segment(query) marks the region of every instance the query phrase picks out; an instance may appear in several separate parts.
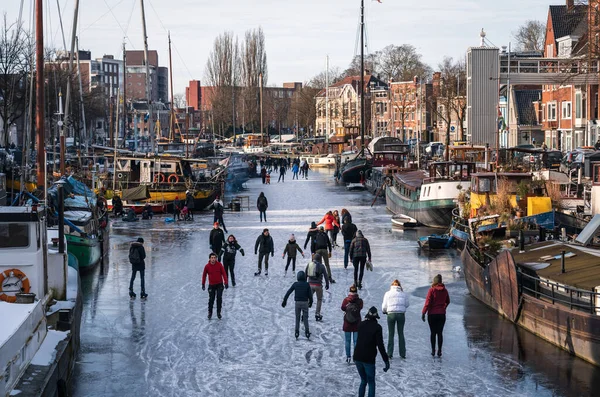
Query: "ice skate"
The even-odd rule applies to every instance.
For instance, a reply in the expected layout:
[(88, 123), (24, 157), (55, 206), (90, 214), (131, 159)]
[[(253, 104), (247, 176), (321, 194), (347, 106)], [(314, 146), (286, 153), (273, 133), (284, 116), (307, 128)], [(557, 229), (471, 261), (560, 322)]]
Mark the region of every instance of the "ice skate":
[(268, 276), (268, 270), (265, 271), (265, 276)]
[(222, 317), (221, 313), (217, 313), (217, 317), (218, 319), (222, 319)]
[(148, 295), (144, 292), (142, 292), (140, 296), (141, 298), (142, 299), (146, 299)]
[(129, 293), (130, 298), (134, 299), (136, 298), (136, 294), (132, 291), (134, 290), (131, 290), (130, 288)]
[(305, 334), (307, 339), (310, 339), (311, 333), (308, 331), (306, 331)]
[(210, 311), (207, 316), (207, 319), (210, 320), (211, 320), (212, 317), (212, 313)]
[(322, 315), (318, 314), (316, 315), (315, 316), (315, 320), (318, 322), (322, 321), (323, 317)]
[(259, 270), (253, 274), (255, 275), (253, 276), (259, 276), (261, 274), (261, 270)]
[(299, 337), (299, 332), (297, 329), (295, 332), (295, 338), (298, 339)]

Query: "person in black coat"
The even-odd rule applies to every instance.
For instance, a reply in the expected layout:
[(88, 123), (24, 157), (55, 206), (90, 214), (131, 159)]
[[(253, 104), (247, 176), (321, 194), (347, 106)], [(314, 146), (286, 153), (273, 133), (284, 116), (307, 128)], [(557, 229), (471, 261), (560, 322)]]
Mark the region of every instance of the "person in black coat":
[(267, 171), (266, 167), (261, 164), (261, 169), (260, 173), (262, 181), (262, 184), (265, 184), (266, 182)]
[(317, 227), (316, 222), (313, 221), (307, 234), (307, 236), (304, 245), (304, 247), (305, 251), (310, 240), (310, 248), (311, 254), (315, 254), (316, 250), (315, 245), (315, 238), (318, 232), (318, 228)]
[(262, 233), (257, 239), (255, 245), (255, 255), (259, 254), (258, 261), (258, 270), (255, 274), (255, 276), (261, 275), (263, 257), (265, 264), (265, 276), (268, 276), (269, 253), (274, 257), (274, 245), (273, 240), (269, 233), (269, 230), (265, 228)]
[(238, 243), (234, 235), (229, 235), (226, 244), (222, 247), (220, 252), (223, 258), (223, 263), (225, 271), (228, 276), (228, 280), (231, 280), (232, 286), (235, 287), (236, 286), (234, 269), (235, 265), (235, 259), (238, 249), (243, 257), (245, 255), (244, 251)]
[(143, 245), (144, 239), (140, 237), (137, 241), (132, 243), (129, 250), (129, 259), (132, 266), (132, 272), (130, 280), (129, 291), (129, 296), (135, 299), (136, 295), (133, 291), (133, 285), (136, 277), (136, 273), (139, 272), (140, 274), (141, 288), (141, 297), (146, 299), (147, 295), (145, 289), (145, 261), (146, 255), (145, 250)]
[(119, 217), (123, 215), (123, 204), (121, 198), (117, 195), (115, 195), (112, 200), (113, 208), (113, 213), (115, 218)]
[(260, 220), (262, 223), (263, 219), (263, 215), (264, 217), (264, 221), (267, 222), (266, 211), (268, 207), (268, 201), (266, 197), (262, 191), (257, 199), (257, 209), (259, 210), (260, 216)]
[(212, 252), (218, 255), (218, 261), (221, 262), (221, 250), (225, 242), (226, 243), (223, 230), (219, 226), (219, 222), (214, 222), (214, 227), (211, 231), (209, 237), (209, 246)]
[(287, 169), (287, 167), (283, 164), (282, 164), (279, 169), (279, 175), (278, 184), (280, 181), (284, 182), (285, 176)]
[(213, 203), (212, 203), (210, 208), (214, 209), (214, 213), (213, 222), (218, 222), (222, 226), (225, 233), (228, 233), (223, 219), (224, 209), (224, 204), (222, 200), (221, 200), (219, 196), (218, 195)]
[(300, 316), (302, 314), (306, 337), (309, 338), (310, 336), (308, 321), (308, 317), (309, 315), (308, 310), (312, 305), (313, 301), (311, 289), (304, 271), (299, 271), (297, 274), (297, 281), (293, 283), (285, 295), (282, 303), (282, 307), (286, 308), (287, 300), (293, 291), (295, 294), (295, 337), (298, 338), (299, 334)]
[(357, 226), (353, 224), (350, 217), (345, 217), (343, 223), (341, 230), (344, 241), (344, 268), (346, 269), (348, 266), (348, 262), (351, 242), (355, 238), (357, 230)]
[(192, 221), (193, 219), (193, 211), (195, 207), (194, 198), (193, 193), (188, 190), (187, 192), (186, 190), (186, 195), (185, 204), (188, 210), (188, 213)]
[(378, 349), (385, 363), (384, 372), (388, 371), (390, 367), (389, 359), (384, 346), (382, 334), (382, 328), (376, 320), (380, 318), (377, 311), (377, 308), (373, 306), (369, 310), (364, 319), (360, 324), (358, 330), (358, 335), (353, 356), (354, 361), (361, 379), (361, 383), (359, 389), (359, 397), (365, 397), (367, 383), (369, 387), (369, 396), (375, 396), (375, 363)]
[(181, 199), (180, 201), (177, 195), (173, 203), (173, 215), (174, 219), (178, 221), (181, 220), (180, 214), (183, 207), (181, 201)]

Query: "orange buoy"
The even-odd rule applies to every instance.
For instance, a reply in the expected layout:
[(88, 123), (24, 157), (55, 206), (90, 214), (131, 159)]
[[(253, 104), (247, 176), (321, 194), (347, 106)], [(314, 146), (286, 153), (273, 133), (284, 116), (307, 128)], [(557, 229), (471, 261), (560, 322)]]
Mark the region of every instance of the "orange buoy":
[(155, 174), (154, 178), (154, 182), (164, 183), (165, 181), (165, 177), (163, 173), (157, 173), (159, 174)]
[(179, 181), (179, 176), (176, 174), (171, 174), (170, 176), (169, 174), (168, 181), (170, 183), (178, 183)]
[[(6, 292), (15, 292), (29, 293), (30, 289), (30, 283), (25, 273), (17, 269), (8, 269), (1, 273), (0, 274), (0, 300), (7, 302), (12, 303), (16, 302), (16, 295), (7, 295)], [(6, 287), (15, 286), (21, 284), (20, 290), (16, 291), (4, 291), (5, 287), (5, 280), (9, 279), (11, 278), (16, 278), (19, 280), (13, 284), (6, 285)]]

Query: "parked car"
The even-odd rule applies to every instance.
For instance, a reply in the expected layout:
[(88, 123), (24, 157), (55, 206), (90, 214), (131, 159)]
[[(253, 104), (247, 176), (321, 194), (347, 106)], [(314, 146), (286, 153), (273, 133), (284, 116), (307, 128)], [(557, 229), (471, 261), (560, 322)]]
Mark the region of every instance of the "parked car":
[(566, 173), (570, 173), (575, 171), (584, 166), (585, 158), (597, 152), (593, 149), (581, 148), (577, 148), (577, 149), (567, 152), (563, 157), (561, 162), (560, 171)]

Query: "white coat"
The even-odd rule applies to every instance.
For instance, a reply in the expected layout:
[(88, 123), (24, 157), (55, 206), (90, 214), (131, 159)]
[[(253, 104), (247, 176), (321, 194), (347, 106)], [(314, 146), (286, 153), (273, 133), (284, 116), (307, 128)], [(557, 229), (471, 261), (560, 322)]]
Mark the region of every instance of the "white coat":
[(403, 292), (399, 286), (391, 286), (389, 291), (385, 293), (383, 300), (382, 307), (382, 311), (385, 313), (405, 313), (409, 305), (409, 295)]

